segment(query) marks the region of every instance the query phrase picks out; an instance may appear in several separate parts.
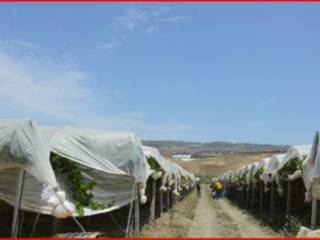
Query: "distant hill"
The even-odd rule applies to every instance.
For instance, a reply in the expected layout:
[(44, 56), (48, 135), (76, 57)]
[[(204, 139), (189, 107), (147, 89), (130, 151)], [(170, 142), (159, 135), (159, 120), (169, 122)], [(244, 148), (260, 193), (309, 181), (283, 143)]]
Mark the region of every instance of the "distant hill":
[(175, 154), (190, 154), (194, 157), (202, 157), (214, 155), (219, 154), (242, 154), (271, 153), (277, 153), (284, 152), (290, 147), (286, 145), (255, 144), (249, 143), (235, 143), (216, 141), (218, 142), (204, 143), (193, 142), (175, 141), (154, 141), (146, 140), (142, 142), (145, 145), (154, 147), (158, 148), (162, 155), (169, 157)]

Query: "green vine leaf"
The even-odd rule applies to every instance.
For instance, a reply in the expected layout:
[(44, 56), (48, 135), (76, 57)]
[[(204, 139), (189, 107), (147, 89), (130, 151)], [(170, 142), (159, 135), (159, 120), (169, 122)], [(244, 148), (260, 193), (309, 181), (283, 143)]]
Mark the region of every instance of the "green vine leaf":
[(162, 172), (160, 173), (164, 174), (164, 171), (158, 163), (155, 158), (150, 156), (151, 157), (147, 157), (147, 161), (151, 169), (156, 171), (157, 172)]
[(299, 158), (294, 158), (285, 163), (283, 167), (279, 170), (279, 174), (286, 177), (287, 176), (292, 174), (296, 171), (298, 170), (302, 170), (303, 160)]
[(87, 207), (93, 210), (105, 209), (107, 207), (111, 207), (110, 205), (106, 206), (105, 204), (101, 204), (96, 202), (92, 193), (92, 190), (96, 184), (95, 180), (86, 179), (83, 175), (79, 164), (61, 156), (51, 152), (50, 156), (50, 160), (54, 171), (59, 172), (65, 175), (70, 185), (72, 192), (72, 196), (75, 200), (76, 210), (79, 216), (84, 216), (84, 208)]

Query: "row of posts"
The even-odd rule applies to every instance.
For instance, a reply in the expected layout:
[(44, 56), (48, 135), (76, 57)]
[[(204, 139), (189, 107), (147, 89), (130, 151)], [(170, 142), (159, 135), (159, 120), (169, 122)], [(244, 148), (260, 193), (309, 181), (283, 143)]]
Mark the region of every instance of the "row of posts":
[[(168, 210), (174, 206), (177, 202), (177, 201), (181, 200), (180, 196), (176, 196), (172, 191), (166, 190), (168, 191), (164, 192), (160, 191), (158, 196), (159, 198), (159, 217), (161, 217), (163, 212)], [(156, 218), (156, 212), (157, 184), (157, 180), (152, 179), (151, 196), (150, 201), (150, 216), (149, 223), (154, 223), (154, 222)], [(138, 237), (140, 236), (140, 225), (139, 218), (140, 214), (139, 209), (140, 202), (139, 201), (139, 197), (135, 202), (135, 229), (134, 234), (137, 238)]]
[[(248, 208), (250, 204), (251, 205), (251, 209), (252, 207), (253, 209), (256, 198), (255, 194), (256, 186), (255, 184), (250, 184), (250, 190), (246, 189), (244, 186), (242, 190), (238, 191), (236, 191), (237, 197), (238, 199), (241, 198), (241, 191), (244, 192), (243, 196), (246, 200), (245, 203)], [(270, 185), (270, 220), (273, 220), (275, 213), (275, 182), (271, 182)], [(291, 206), (292, 184), (289, 180), (287, 183), (287, 195), (286, 212), (286, 216), (289, 217), (291, 216)], [(259, 212), (260, 216), (263, 216), (264, 198), (264, 184), (261, 180), (259, 183)]]
[[(320, 196), (318, 196), (317, 192), (320, 187), (320, 178), (316, 178), (314, 181), (312, 193), (316, 193), (312, 197), (311, 217), (311, 221), (310, 225), (311, 229), (315, 229), (317, 222), (317, 203)], [(286, 216), (288, 219), (291, 217), (292, 195), (292, 187), (293, 181), (287, 181), (286, 204)], [(275, 190), (276, 185), (274, 181), (270, 183), (270, 220), (272, 221), (275, 215), (275, 194), (276, 188)], [(263, 216), (264, 196), (264, 183), (261, 181), (259, 181), (259, 212), (260, 216)], [(247, 191), (245, 187), (241, 191), (245, 191), (246, 205), (251, 204), (252, 209), (255, 202), (255, 191), (256, 185), (251, 183), (251, 201), (248, 200), (250, 195), (249, 191)], [(237, 198), (241, 198), (240, 191), (237, 190)]]

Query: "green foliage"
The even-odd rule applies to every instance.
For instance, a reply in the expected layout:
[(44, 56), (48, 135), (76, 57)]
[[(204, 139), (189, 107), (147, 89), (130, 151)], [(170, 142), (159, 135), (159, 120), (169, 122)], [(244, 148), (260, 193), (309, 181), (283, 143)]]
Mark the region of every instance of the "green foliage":
[(263, 167), (260, 167), (259, 170), (258, 168), (254, 174), (254, 178), (256, 179), (259, 179), (261, 175), (262, 175), (264, 171)]
[(104, 209), (107, 207), (106, 205), (97, 203), (94, 199), (94, 197), (91, 191), (96, 184), (97, 183), (93, 180), (86, 179), (83, 175), (79, 164), (75, 162), (69, 160), (54, 153), (50, 153), (50, 160), (54, 171), (59, 172), (66, 176), (66, 180), (67, 179), (72, 191), (72, 195), (75, 201), (76, 209), (77, 213), (81, 216), (85, 215), (84, 214), (84, 206), (93, 209), (93, 210)]
[(245, 181), (247, 176), (249, 172), (247, 169), (240, 177), (241, 180), (244, 181)]
[(191, 186), (193, 182), (192, 178), (189, 176), (187, 176), (187, 180), (190, 187)]
[(188, 180), (186, 176), (182, 175), (181, 176), (181, 182), (183, 185), (187, 185), (188, 184)]
[(235, 177), (235, 181), (238, 182), (245, 182), (246, 181), (246, 177), (248, 173), (247, 169), (244, 173), (236, 175)]
[(149, 165), (152, 170), (161, 171), (163, 171), (161, 167), (158, 163), (154, 157), (147, 157), (147, 161)]
[(284, 176), (286, 176), (292, 174), (296, 171), (298, 170), (302, 170), (302, 168), (303, 160), (299, 158), (295, 158), (293, 159), (292, 159), (286, 163), (285, 164), (280, 170), (279, 173)]

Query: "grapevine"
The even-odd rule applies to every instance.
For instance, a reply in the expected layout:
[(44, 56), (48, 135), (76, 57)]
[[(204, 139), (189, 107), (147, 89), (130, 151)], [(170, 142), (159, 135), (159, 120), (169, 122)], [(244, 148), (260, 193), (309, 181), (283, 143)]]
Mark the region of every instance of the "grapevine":
[(87, 207), (93, 210), (104, 209), (109, 206), (99, 203), (94, 200), (94, 196), (92, 193), (93, 188), (96, 184), (95, 180), (85, 178), (83, 175), (79, 164), (54, 153), (50, 153), (50, 160), (54, 171), (59, 172), (66, 176), (66, 178), (70, 186), (72, 192), (72, 196), (75, 200), (76, 210), (79, 216), (84, 216), (84, 208)]

